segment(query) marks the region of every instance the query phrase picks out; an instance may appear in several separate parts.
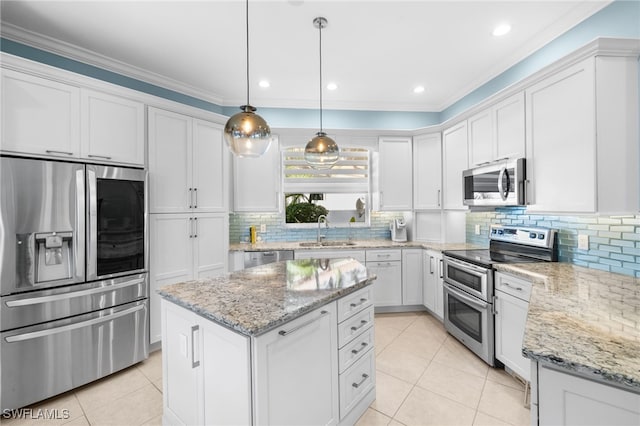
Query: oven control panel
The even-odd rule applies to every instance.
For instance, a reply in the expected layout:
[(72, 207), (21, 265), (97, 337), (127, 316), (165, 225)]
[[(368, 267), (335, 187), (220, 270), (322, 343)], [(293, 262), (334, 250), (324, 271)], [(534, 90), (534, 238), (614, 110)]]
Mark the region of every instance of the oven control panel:
[(515, 243), (532, 246), (548, 248), (553, 247), (556, 231), (552, 229), (544, 228), (520, 226), (499, 225), (493, 224), (490, 228), (490, 240), (502, 241)]

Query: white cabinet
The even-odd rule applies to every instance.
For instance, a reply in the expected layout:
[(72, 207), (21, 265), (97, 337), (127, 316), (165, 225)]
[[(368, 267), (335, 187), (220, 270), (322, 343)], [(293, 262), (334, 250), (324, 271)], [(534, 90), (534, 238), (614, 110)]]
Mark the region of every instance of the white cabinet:
[(538, 424), (544, 425), (640, 425), (640, 394), (613, 387), (601, 382), (592, 381), (587, 379), (569, 374), (538, 364)]
[(283, 202), (280, 198), (281, 178), (280, 166), (281, 160), (278, 140), (275, 135), (269, 149), (263, 156), (256, 158), (247, 158), (233, 157), (234, 175), (234, 212), (280, 212)]
[(227, 248), (228, 244), (228, 214), (203, 213), (198, 215), (184, 214), (154, 214), (150, 215), (150, 323), (150, 343), (160, 342), (161, 337), (160, 314), (160, 296), (156, 295), (156, 290), (165, 285), (195, 279), (218, 276), (225, 273), (228, 256)]
[(529, 210), (564, 212), (589, 212), (612, 213), (637, 212), (639, 192), (638, 143), (638, 97), (637, 60), (633, 58), (605, 56), (598, 56), (584, 60), (544, 79), (526, 90), (526, 124), (527, 169)]
[(87, 89), (81, 89), (81, 157), (89, 160), (108, 161), (145, 166), (145, 108), (143, 103)]
[(71, 158), (80, 156), (80, 94), (79, 88), (2, 68), (2, 138), (0, 147), (2, 151)]
[(443, 132), (443, 205), (444, 209), (466, 209), (463, 203), (463, 183), (462, 172), (468, 168), (467, 127), (466, 121), (457, 124)]
[(379, 174), (378, 178), (379, 200), (379, 210), (384, 211), (406, 211), (412, 209), (413, 190), (412, 185), (413, 180), (412, 175), (412, 141), (410, 137), (381, 137), (378, 144), (379, 154)]
[(402, 249), (402, 299), (403, 305), (423, 305), (423, 282), (422, 278), (423, 270), (422, 264), (423, 260), (422, 255), (422, 249), (417, 248), (415, 249)]
[(531, 370), (530, 361), (522, 355), (522, 351), (531, 287), (531, 282), (503, 273), (495, 272), (495, 357), (525, 380), (530, 381), (530, 374)]
[(337, 319), (336, 304), (333, 302), (256, 338), (254, 367), (255, 371), (255, 423), (263, 425), (298, 425), (307, 424), (320, 425), (337, 424), (339, 419), (338, 398), (338, 354), (336, 328)]
[(525, 156), (525, 117), (524, 92), (520, 92), (475, 115), (468, 119), (468, 134), (469, 166), (475, 166), (506, 158), (521, 158)]
[(434, 250), (423, 250), (423, 303), (426, 308), (442, 320), (444, 315), (443, 271), (443, 264), (442, 253)]
[(222, 127), (217, 124), (196, 119), (180, 114), (149, 107), (149, 167), (150, 213), (175, 213), (195, 211), (210, 212), (227, 212), (227, 190), (228, 156), (224, 147)]
[(402, 259), (401, 250), (397, 249), (390, 250), (366, 250), (366, 266), (370, 273), (374, 274), (378, 277), (374, 282), (374, 303), (376, 307), (399, 306), (403, 305), (402, 290)]
[(442, 150), (441, 137), (440, 133), (415, 136), (413, 143), (414, 210), (419, 210), (440, 209), (442, 204)]
[(294, 253), (294, 259), (328, 259), (349, 258), (353, 258), (363, 264), (366, 260), (366, 252), (363, 250), (328, 250), (321, 249), (319, 250), (296, 250)]

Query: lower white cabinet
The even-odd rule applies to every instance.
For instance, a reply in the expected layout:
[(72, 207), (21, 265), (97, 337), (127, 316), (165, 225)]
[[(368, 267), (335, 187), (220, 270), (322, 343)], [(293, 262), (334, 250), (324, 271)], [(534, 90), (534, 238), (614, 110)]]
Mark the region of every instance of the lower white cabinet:
[(628, 391), (599, 382), (569, 374), (538, 364), (537, 373), (537, 389), (534, 383), (532, 394), (537, 390), (538, 397), (537, 420), (535, 416), (535, 407), (532, 403), (532, 425), (632, 425), (637, 426), (640, 422), (640, 394)]
[(295, 259), (307, 259), (320, 258), (325, 259), (348, 258), (352, 258), (364, 264), (366, 257), (364, 250), (358, 250), (348, 249), (340, 250), (320, 249), (318, 250), (295, 250), (294, 255)]
[(165, 285), (190, 280), (217, 276), (225, 273), (228, 259), (228, 215), (216, 213), (202, 213), (197, 215), (187, 214), (150, 214), (150, 343), (155, 343), (161, 341), (160, 304), (160, 297), (155, 291)]
[(402, 255), (400, 249), (393, 249), (389, 250), (366, 250), (366, 266), (370, 273), (374, 274), (378, 277), (374, 282), (374, 303), (376, 307), (381, 307), (400, 306), (403, 304), (402, 291)]
[(494, 284), (495, 288), (495, 355), (497, 359), (525, 380), (530, 381), (530, 360), (522, 356), (522, 349), (531, 289), (531, 282), (496, 271)]
[(418, 248), (414, 249), (402, 249), (402, 300), (404, 305), (423, 305), (423, 284), (422, 275), (423, 271), (422, 262), (422, 249)]
[(422, 254), (423, 258), (423, 303), (426, 308), (441, 320), (443, 320), (444, 312), (443, 273), (443, 261), (441, 252), (432, 250), (424, 250)]

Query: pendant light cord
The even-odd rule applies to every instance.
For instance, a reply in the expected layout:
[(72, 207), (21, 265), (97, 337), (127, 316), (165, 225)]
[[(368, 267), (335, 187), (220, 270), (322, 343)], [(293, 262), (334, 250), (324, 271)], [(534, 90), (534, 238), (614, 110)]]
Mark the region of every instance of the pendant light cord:
[(250, 105), (249, 102), (249, 90), (250, 86), (249, 81), (249, 0), (246, 0), (246, 77), (247, 99), (246, 106)]
[(319, 71), (320, 83), (319, 93), (320, 105), (320, 132), (323, 133), (323, 122), (322, 99), (322, 31), (323, 23), (321, 19), (318, 24), (319, 32), (319, 61), (320, 67)]

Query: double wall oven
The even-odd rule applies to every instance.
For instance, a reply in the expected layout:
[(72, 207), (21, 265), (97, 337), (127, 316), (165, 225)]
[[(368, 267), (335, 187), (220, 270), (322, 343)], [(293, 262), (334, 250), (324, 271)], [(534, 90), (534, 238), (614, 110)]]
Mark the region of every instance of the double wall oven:
[(2, 409), (18, 408), (79, 386), (148, 358), (148, 276), (147, 172), (138, 169), (1, 156), (0, 237), (0, 360), (2, 368), (0, 402)]
[(550, 261), (557, 261), (557, 244), (556, 231), (552, 229), (517, 226), (492, 225), (490, 231), (490, 248), (475, 250), (452, 250), (444, 252), (444, 323), (446, 330), (491, 366), (495, 365), (494, 328), (494, 272), (493, 265), (497, 263), (516, 263)]

